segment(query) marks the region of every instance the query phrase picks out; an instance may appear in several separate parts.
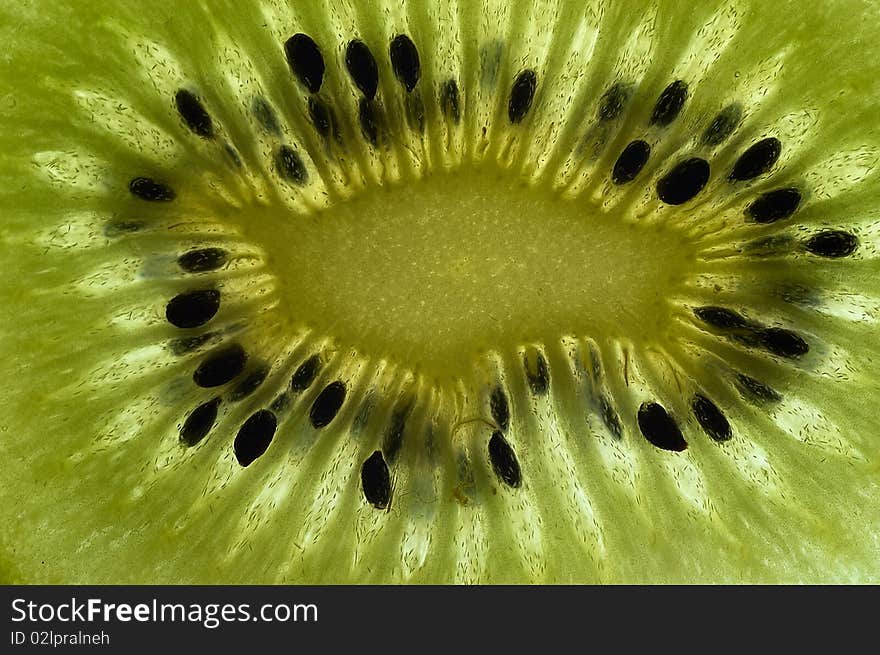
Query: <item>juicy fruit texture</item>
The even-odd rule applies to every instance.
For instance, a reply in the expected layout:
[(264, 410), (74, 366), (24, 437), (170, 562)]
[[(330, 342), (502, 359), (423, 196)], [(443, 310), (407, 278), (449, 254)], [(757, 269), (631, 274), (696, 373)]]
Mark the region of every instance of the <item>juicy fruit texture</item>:
[(4, 40), (3, 79), (18, 81), (3, 96), (3, 273), (4, 413), (0, 443), (4, 464), (0, 572), (4, 580), (38, 582), (516, 582), (877, 581), (880, 564), (877, 327), (880, 310), (877, 8), (868, 2), (760, 3), (450, 2), (432, 3), (266, 2), (150, 3), (148, 9), (111, 3), (17, 3), (0, 11)]

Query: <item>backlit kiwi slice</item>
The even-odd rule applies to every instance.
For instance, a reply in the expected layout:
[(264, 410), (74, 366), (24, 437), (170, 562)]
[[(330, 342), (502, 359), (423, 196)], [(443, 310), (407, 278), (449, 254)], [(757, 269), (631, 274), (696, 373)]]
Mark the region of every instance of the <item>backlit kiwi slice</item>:
[(16, 2), (1, 8), (2, 57), (2, 340), (2, 578), (30, 582), (600, 582), (877, 581), (880, 561), (878, 317), (880, 313), (880, 81), (875, 2), (834, 2), (374, 2)]

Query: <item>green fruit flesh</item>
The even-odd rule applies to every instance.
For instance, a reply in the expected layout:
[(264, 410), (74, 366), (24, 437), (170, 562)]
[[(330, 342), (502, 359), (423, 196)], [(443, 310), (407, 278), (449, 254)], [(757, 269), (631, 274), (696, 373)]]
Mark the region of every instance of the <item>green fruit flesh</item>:
[(137, 583), (538, 582), (877, 582), (880, 568), (880, 424), (876, 416), (880, 263), (877, 7), (853, 0), (818, 6), (658, 2), (452, 2), (150, 3), (148, 9), (96, 3), (23, 3), (0, 9), (0, 33), (11, 46), (0, 62), (1, 79), (17, 81), (2, 97), (2, 199), (0, 344), (5, 356), (0, 449), (4, 462), (0, 581)]

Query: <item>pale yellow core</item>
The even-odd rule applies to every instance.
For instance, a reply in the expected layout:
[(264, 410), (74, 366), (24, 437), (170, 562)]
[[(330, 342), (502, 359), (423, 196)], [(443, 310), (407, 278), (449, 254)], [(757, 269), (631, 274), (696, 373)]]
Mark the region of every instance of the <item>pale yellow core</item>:
[(496, 168), (481, 167), (433, 174), (427, 179), (372, 189), (314, 215), (292, 217), (253, 227), (254, 237), (269, 256), (269, 268), (279, 277), (281, 310), (295, 323), (301, 322), (370, 357), (388, 357), (430, 375), (456, 375), (468, 370), (477, 354), (490, 349), (511, 350), (522, 344), (547, 343), (565, 336), (650, 338), (668, 317), (667, 300), (693, 262), (694, 246), (676, 229), (625, 222), (617, 211), (603, 212), (588, 201), (563, 199), (549, 190), (533, 187)]

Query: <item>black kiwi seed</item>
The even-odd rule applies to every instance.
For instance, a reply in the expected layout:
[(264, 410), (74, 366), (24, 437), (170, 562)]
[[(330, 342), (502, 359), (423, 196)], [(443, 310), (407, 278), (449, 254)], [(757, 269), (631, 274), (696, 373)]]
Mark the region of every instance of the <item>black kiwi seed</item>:
[(260, 125), (268, 132), (275, 134), (280, 134), (280, 127), (276, 115), (272, 107), (264, 98), (258, 96), (253, 99), (251, 107), (252, 112)]
[(695, 315), (703, 322), (711, 326), (721, 329), (741, 329), (750, 327), (750, 323), (740, 314), (732, 310), (723, 307), (711, 306), (698, 307), (694, 311)]
[(729, 180), (734, 181), (750, 180), (769, 171), (777, 160), (781, 152), (781, 142), (773, 136), (757, 142), (740, 155), (729, 176)]
[(508, 401), (503, 389), (497, 385), (493, 390), (490, 397), (490, 410), (493, 418), (496, 424), (501, 430), (506, 431), (509, 426), (510, 414)]
[(644, 402), (640, 407), (637, 414), (637, 420), (640, 430), (648, 442), (661, 449), (672, 451), (682, 451), (687, 448), (687, 444), (679, 427), (675, 421), (661, 405), (655, 402)]
[(739, 125), (742, 115), (742, 111), (739, 105), (734, 103), (727, 106), (719, 112), (704, 132), (702, 136), (702, 144), (709, 146), (717, 146), (724, 142), (735, 130)]
[(518, 488), (521, 484), (521, 472), (519, 464), (515, 454), (511, 446), (505, 439), (501, 431), (495, 430), (489, 441), (488, 448), (489, 456), (493, 470), (498, 478), (507, 485), (513, 488)]
[(373, 147), (378, 145), (380, 129), (380, 119), (375, 102), (362, 97), (359, 103), (359, 107), (358, 118), (362, 134)]
[(277, 419), (273, 412), (264, 409), (256, 412), (249, 417), (240, 428), (234, 440), (234, 450), (236, 458), (241, 466), (247, 467), (265, 453), (271, 443), (277, 427)]
[(322, 85), (325, 66), (320, 50), (312, 38), (302, 33), (298, 33), (289, 38), (285, 43), (284, 47), (287, 60), (290, 68), (303, 86), (311, 93), (317, 93)]
[(225, 265), (228, 259), (228, 253), (224, 249), (213, 247), (194, 250), (185, 253), (179, 256), (177, 262), (181, 269), (189, 273), (198, 273), (216, 270)]
[(170, 187), (163, 183), (147, 177), (136, 177), (131, 180), (129, 184), (129, 190), (131, 194), (143, 200), (154, 202), (168, 202), (176, 199), (176, 194)]
[(692, 401), (692, 410), (695, 417), (702, 428), (713, 440), (721, 442), (731, 439), (731, 427), (727, 419), (717, 405), (701, 394), (695, 394)]
[(517, 76), (511, 88), (508, 104), (508, 116), (511, 124), (518, 124), (525, 118), (532, 104), (537, 84), (537, 76), (534, 70), (527, 69), (520, 72)]
[(660, 95), (653, 109), (650, 121), (651, 125), (657, 125), (663, 127), (670, 125), (678, 116), (688, 96), (688, 86), (683, 80), (676, 80), (668, 85)]
[(330, 136), (333, 130), (333, 119), (332, 112), (329, 106), (317, 96), (311, 96), (308, 101), (308, 110), (311, 121), (316, 130), (322, 137), (327, 138)]
[(317, 397), (311, 406), (309, 416), (312, 426), (317, 429), (322, 428), (329, 424), (336, 416), (344, 401), (346, 396), (346, 388), (344, 383), (340, 381), (335, 381), (326, 386)]
[(411, 92), (415, 87), (420, 77), (420, 63), (418, 51), (412, 40), (407, 35), (401, 34), (394, 37), (390, 45), (390, 57), (393, 70), (398, 80), (405, 88), (407, 92)]
[(648, 143), (642, 140), (636, 140), (629, 143), (623, 150), (615, 162), (612, 172), (612, 180), (615, 185), (622, 185), (628, 183), (635, 179), (647, 162), (649, 157), (651, 148)]
[(737, 373), (735, 379), (735, 383), (742, 396), (746, 399), (757, 404), (762, 404), (775, 403), (780, 401), (782, 396), (772, 388), (754, 378), (741, 373)]
[(191, 447), (199, 443), (209, 433), (215, 422), (221, 400), (218, 396), (196, 407), (187, 417), (180, 430), (179, 436), (181, 444), (187, 447)]
[(527, 354), (525, 355), (523, 365), (525, 370), (527, 382), (531, 393), (535, 395), (541, 395), (546, 394), (549, 388), (549, 373), (546, 360), (541, 352), (536, 352), (534, 358), (534, 364)]
[(599, 101), (598, 117), (601, 122), (608, 122), (614, 120), (621, 114), (630, 96), (629, 86), (622, 83), (614, 83), (602, 96)]
[(310, 357), (297, 368), (292, 377), (290, 385), (292, 390), (296, 392), (301, 392), (309, 388), (320, 370), (322, 364), (320, 355), (316, 354)]
[(809, 350), (809, 345), (803, 338), (794, 332), (783, 328), (768, 328), (760, 330), (757, 334), (758, 340), (761, 346), (773, 354), (778, 356), (792, 359), (796, 359), (806, 354)]
[(250, 373), (234, 387), (229, 396), (230, 401), (235, 402), (243, 399), (255, 392), (265, 380), (270, 370), (268, 366), (261, 366)]
[(200, 289), (185, 292), (177, 295), (167, 303), (165, 315), (169, 323), (180, 328), (191, 328), (203, 325), (214, 317), (219, 309), (221, 296), (219, 291), (215, 289)]
[(204, 138), (212, 138), (214, 135), (213, 123), (211, 118), (201, 101), (192, 93), (185, 89), (179, 89), (175, 95), (175, 104), (178, 111), (190, 130), (197, 135)]
[(845, 231), (835, 230), (826, 230), (815, 235), (808, 240), (805, 245), (806, 250), (814, 255), (831, 258), (837, 258), (851, 255), (858, 248), (858, 238), (854, 235)]
[(460, 99), (458, 86), (455, 79), (448, 79), (442, 85), (440, 91), (440, 104), (443, 114), (455, 124), (459, 123), (460, 119)]
[(386, 509), (391, 501), (392, 490), (390, 473), (381, 451), (377, 450), (363, 463), (361, 470), (361, 482), (365, 500), (378, 509)]
[(229, 382), (239, 375), (243, 370), (247, 360), (247, 354), (242, 346), (238, 344), (233, 344), (210, 353), (195, 370), (193, 377), (194, 383), (203, 388), (210, 388), (220, 386)]
[(387, 456), (389, 461), (394, 462), (401, 447), (406, 429), (406, 424), (412, 409), (412, 401), (407, 401), (395, 409), (393, 413), (387, 430), (384, 437), (382, 447)]
[(294, 149), (287, 145), (281, 145), (276, 152), (275, 161), (275, 167), (280, 176), (286, 180), (299, 184), (303, 184), (307, 182), (308, 178), (308, 173), (300, 156)]
[(378, 88), (378, 69), (376, 61), (368, 47), (362, 40), (351, 40), (346, 48), (345, 61), (347, 70), (355, 84), (365, 97), (370, 100), (374, 99)]
[(657, 190), (659, 198), (665, 203), (671, 205), (680, 205), (694, 198), (705, 186), (709, 179), (710, 169), (708, 162), (699, 158), (691, 158), (677, 164), (674, 168), (658, 181)]
[(797, 188), (785, 188), (771, 191), (763, 194), (750, 204), (745, 212), (757, 223), (766, 224), (772, 223), (790, 216), (795, 212), (801, 202), (801, 195)]

